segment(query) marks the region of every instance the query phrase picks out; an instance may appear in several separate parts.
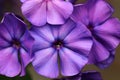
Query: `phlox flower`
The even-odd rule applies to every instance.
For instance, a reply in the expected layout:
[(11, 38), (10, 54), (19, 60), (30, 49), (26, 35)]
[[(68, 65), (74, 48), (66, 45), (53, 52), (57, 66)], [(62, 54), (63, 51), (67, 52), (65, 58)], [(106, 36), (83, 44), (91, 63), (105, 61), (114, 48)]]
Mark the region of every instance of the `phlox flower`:
[(70, 76), (78, 74), (81, 70), (86, 64), (88, 61), (88, 56), (89, 52), (91, 49), (92, 43), (92, 39), (90, 36), (88, 31), (85, 26), (83, 26), (80, 24), (78, 24), (73, 21), (69, 19), (68, 19), (65, 24), (61, 25), (56, 25), (58, 26), (47, 24), (39, 28), (33, 27), (30, 30), (31, 35), (35, 38), (35, 43), (33, 46), (33, 50), (34, 58), (32, 63), (35, 70), (41, 75), (51, 78), (55, 78), (59, 76), (59, 72), (60, 73), (64, 76)]
[(30, 63), (32, 59), (31, 58), (31, 50), (33, 43), (34, 40), (30, 35), (28, 31), (26, 26), (23, 21), (18, 18), (12, 13), (6, 13), (0, 25), (0, 74), (10, 77), (13, 77), (18, 75), (22, 76), (25, 75), (25, 70), (26, 66)]
[(91, 38), (92, 36), (94, 42), (90, 53), (89, 63), (92, 64), (94, 63), (95, 64), (101, 68), (104, 68), (109, 66), (113, 60), (114, 58), (115, 50), (119, 44), (120, 38), (120, 21), (116, 18), (110, 16), (112, 15), (114, 10), (113, 9), (105, 0), (89, 0), (84, 4), (78, 4), (74, 6), (74, 10), (71, 18), (75, 21), (79, 23), (81, 23), (87, 27), (91, 35)]

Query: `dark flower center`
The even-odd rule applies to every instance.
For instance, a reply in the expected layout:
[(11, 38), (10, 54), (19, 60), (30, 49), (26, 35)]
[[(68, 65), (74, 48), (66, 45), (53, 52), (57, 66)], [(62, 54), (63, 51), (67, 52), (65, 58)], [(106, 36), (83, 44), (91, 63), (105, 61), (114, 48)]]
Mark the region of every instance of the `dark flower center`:
[(53, 42), (53, 47), (59, 50), (63, 45), (63, 41), (61, 40), (57, 40)]
[(12, 42), (13, 47), (18, 48), (16, 49), (20, 48), (21, 45), (19, 40), (14, 39)]
[(94, 28), (94, 27), (90, 22), (88, 25), (88, 29), (92, 32)]

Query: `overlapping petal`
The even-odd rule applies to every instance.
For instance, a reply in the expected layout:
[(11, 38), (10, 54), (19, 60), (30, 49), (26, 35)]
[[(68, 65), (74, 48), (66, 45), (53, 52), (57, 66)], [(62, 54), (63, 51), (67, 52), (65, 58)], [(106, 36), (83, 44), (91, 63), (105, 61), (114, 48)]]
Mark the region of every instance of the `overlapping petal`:
[(22, 48), (24, 48), (27, 52), (31, 53), (32, 48), (34, 41), (34, 39), (27, 30), (26, 30), (23, 36), (22, 35), (20, 39)]
[(74, 10), (71, 16), (72, 19), (77, 22), (81, 23), (81, 22), (85, 24), (86, 25), (90, 24), (89, 23), (89, 15), (88, 11), (87, 6), (86, 4), (78, 4), (74, 6)]
[[(20, 56), (19, 54), (21, 61), (21, 71), (20, 76), (24, 76), (26, 74), (25, 71), (27, 70), (25, 70), (27, 66), (32, 60), (33, 59), (29, 51), (29, 54), (28, 51), (27, 51), (23, 48), (21, 48), (20, 51)], [(31, 50), (30, 48), (29, 50)]]
[(94, 43), (92, 47), (91, 51), (89, 55), (90, 55), (90, 59), (89, 62), (92, 63), (96, 63), (96, 64), (105, 60), (108, 58), (109, 58), (110, 53), (109, 50), (105, 49), (107, 48), (103, 46), (105, 45), (103, 45), (99, 42), (95, 40), (94, 39)]

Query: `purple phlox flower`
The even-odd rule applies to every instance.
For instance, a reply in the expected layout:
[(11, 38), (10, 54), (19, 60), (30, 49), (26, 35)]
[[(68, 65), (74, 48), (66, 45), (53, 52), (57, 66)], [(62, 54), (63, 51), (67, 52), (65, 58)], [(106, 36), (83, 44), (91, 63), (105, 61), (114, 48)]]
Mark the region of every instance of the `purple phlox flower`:
[(111, 63), (113, 61), (116, 47), (119, 45), (120, 37), (120, 21), (116, 18), (111, 17), (111, 16), (113, 13), (113, 8), (104, 0), (88, 0), (88, 2), (84, 4), (79, 4), (74, 6), (74, 11), (72, 15), (72, 19), (78, 22), (83, 24), (88, 28), (90, 32), (94, 42), (90, 53), (90, 58), (89, 63), (92, 64), (94, 63), (95, 64), (101, 68), (103, 68), (108, 67)]
[(55, 78), (59, 76), (59, 72), (60, 73), (64, 76), (71, 76), (79, 73), (80, 71), (88, 61), (88, 54), (91, 48), (92, 44), (92, 39), (89, 34), (88, 29), (87, 31), (86, 27), (76, 23), (69, 19), (66, 23), (60, 26), (60, 25), (58, 26), (46, 24), (46, 25), (39, 28), (33, 27), (32, 27), (30, 31), (32, 36), (35, 38), (35, 44), (33, 45), (33, 49), (34, 59), (32, 63), (36, 72), (37, 72), (41, 75), (51, 78)]
[(73, 6), (70, 2), (62, 0), (22, 0), (20, 1), (24, 3), (23, 4), (21, 8), (22, 10), (23, 15), (34, 25), (39, 26), (45, 25), (47, 23), (56, 25), (60, 24), (64, 24), (66, 20), (66, 18), (67, 20), (72, 13), (73, 11)]
[(0, 25), (0, 30), (1, 28), (0, 33), (0, 74), (10, 77), (13, 77), (18, 75), (23, 76), (25, 75), (25, 67), (30, 63), (32, 59), (31, 58), (31, 50), (33, 43), (34, 40), (33, 39), (28, 32), (27, 28), (26, 30), (26, 25), (12, 13), (6, 13)]
[(74, 76), (67, 77), (59, 79), (53, 79), (56, 80), (103, 80), (100, 73), (95, 71), (85, 71), (87, 72), (80, 73)]

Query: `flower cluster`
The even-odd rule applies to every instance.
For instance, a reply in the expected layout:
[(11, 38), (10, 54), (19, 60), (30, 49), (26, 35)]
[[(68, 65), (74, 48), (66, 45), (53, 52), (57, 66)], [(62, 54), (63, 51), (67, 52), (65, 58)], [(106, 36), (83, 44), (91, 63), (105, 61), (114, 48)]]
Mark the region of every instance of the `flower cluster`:
[[(87, 0), (86, 3), (82, 4), (74, 4), (76, 0), (20, 0), (22, 4), (21, 9), (22, 12), (24, 16), (32, 25), (28, 26), (19, 18), (12, 13), (6, 13), (3, 18), (0, 24), (0, 29), (1, 27), (0, 34), (0, 74), (10, 77), (18, 76), (24, 76), (25, 74), (25, 70), (26, 66), (31, 62), (36, 72), (41, 75), (50, 78), (55, 78), (55, 80), (103, 80), (98, 72), (87, 72), (83, 73), (82, 70), (85, 66), (86, 65), (93, 64), (99, 67), (100, 68), (105, 68), (109, 66), (113, 62), (115, 54), (115, 51), (120, 41), (120, 22), (118, 18), (112, 17), (114, 10), (105, 0)], [(60, 74), (66, 78), (57, 79), (57, 78)], [(30, 27), (30, 29), (26, 28)]]

